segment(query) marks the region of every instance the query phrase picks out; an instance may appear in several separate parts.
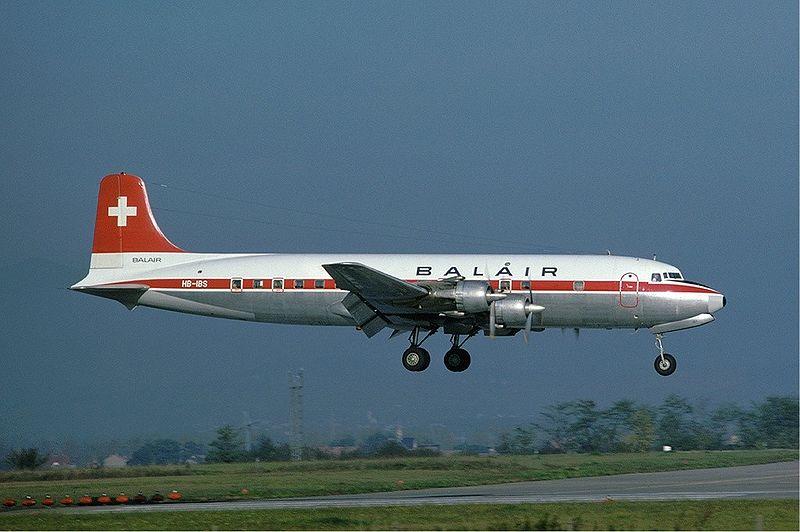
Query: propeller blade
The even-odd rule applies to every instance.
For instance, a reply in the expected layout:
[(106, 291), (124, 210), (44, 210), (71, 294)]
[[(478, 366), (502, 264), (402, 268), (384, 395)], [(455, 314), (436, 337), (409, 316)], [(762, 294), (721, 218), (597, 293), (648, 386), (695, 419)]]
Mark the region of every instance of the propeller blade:
[(489, 328), (490, 334), (490, 338), (495, 338), (496, 322), (496, 314), (495, 303), (493, 300), (490, 304)]
[(526, 344), (527, 345), (529, 341), (529, 336), (531, 332), (533, 315), (533, 312), (529, 312), (527, 316), (524, 332), (524, 336), (523, 337)]

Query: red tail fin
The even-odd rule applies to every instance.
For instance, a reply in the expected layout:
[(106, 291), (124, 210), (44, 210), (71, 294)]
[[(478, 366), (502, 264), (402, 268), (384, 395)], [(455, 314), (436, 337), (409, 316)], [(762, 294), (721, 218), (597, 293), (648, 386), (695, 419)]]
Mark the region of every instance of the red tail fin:
[(93, 246), (92, 253), (157, 252), (184, 252), (163, 235), (156, 222), (150, 207), (144, 183), (139, 177), (122, 173), (105, 176), (101, 182), (98, 199)]

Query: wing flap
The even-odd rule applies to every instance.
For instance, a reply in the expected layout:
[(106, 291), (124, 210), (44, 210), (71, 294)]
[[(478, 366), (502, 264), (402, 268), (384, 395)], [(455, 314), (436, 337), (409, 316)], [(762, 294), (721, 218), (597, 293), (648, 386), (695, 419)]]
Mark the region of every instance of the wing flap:
[(346, 296), (342, 302), (345, 307), (356, 322), (359, 328), (369, 337), (373, 337), (384, 328), (390, 325), (390, 322), (381, 314), (376, 310), (371, 307), (357, 295), (351, 292)]
[(404, 307), (415, 301), (428, 296), (429, 292), (426, 288), (407, 282), (375, 269), (359, 263), (335, 263), (322, 265), (336, 282), (337, 288), (351, 292), (341, 302), (359, 327), (368, 337), (372, 337), (386, 327), (393, 327), (392, 318), (388, 317), (384, 312), (397, 306)]

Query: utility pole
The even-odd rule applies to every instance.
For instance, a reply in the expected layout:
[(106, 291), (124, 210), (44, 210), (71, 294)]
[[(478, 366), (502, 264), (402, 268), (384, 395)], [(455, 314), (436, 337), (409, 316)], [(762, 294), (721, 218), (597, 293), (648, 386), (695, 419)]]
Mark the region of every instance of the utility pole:
[(299, 369), (296, 373), (289, 372), (290, 404), (290, 410), (291, 440), (290, 444), (291, 448), (291, 459), (294, 461), (300, 461), (302, 457), (303, 437), (303, 370)]

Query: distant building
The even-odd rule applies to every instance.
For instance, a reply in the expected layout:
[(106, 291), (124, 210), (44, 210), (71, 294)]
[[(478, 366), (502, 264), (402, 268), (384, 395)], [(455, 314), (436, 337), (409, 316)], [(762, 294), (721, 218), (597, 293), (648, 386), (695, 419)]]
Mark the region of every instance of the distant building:
[(129, 460), (128, 458), (115, 454), (113, 454), (103, 459), (102, 464), (103, 467), (112, 468), (121, 468), (126, 467)]
[(357, 451), (359, 447), (353, 446), (324, 446), (317, 449), (327, 455), (338, 458), (344, 454), (345, 455), (353, 453)]
[(44, 467), (53, 468), (75, 468), (76, 466), (70, 462), (69, 458), (65, 456), (61, 455), (54, 455), (49, 457)]
[(415, 449), (421, 451), (428, 451), (436, 453), (441, 453), (441, 448), (440, 444), (425, 443), (415, 445)]
[(400, 441), (401, 445), (407, 450), (413, 450), (417, 449), (417, 443), (415, 438), (411, 437), (403, 437)]

